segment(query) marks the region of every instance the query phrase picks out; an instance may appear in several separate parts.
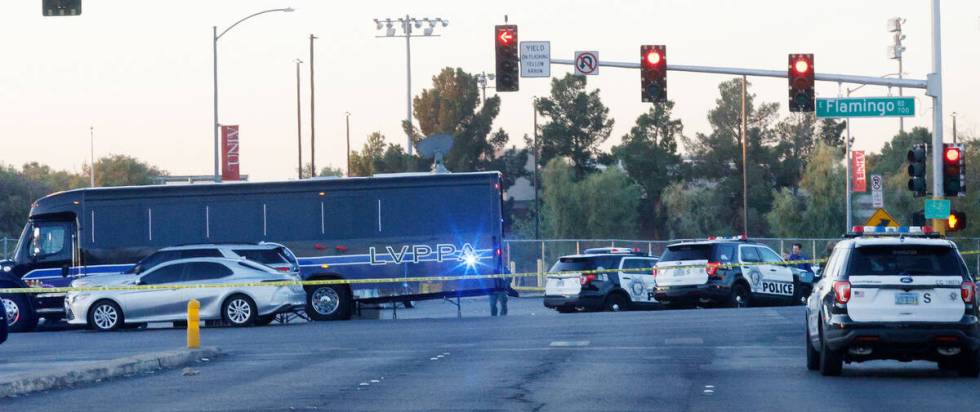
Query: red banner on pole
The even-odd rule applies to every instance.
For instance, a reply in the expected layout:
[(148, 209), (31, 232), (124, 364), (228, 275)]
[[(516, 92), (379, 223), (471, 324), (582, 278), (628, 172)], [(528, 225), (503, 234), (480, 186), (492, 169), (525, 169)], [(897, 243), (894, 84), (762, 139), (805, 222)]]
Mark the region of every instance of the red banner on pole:
[(231, 125), (225, 126), (221, 126), (222, 146), (222, 181), (240, 181), (240, 171), (239, 167), (240, 163), (239, 150), (239, 125)]
[(863, 151), (852, 151), (852, 165), (853, 181), (852, 192), (864, 192), (867, 190), (865, 152)]

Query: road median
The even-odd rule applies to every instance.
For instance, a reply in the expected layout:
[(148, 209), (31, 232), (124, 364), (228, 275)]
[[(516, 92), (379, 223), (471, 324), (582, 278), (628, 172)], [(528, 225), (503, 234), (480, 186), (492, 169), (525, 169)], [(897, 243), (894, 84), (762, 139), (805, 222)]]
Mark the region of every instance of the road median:
[(0, 398), (22, 395), (42, 391), (71, 387), (77, 385), (95, 383), (108, 379), (128, 376), (160, 370), (177, 368), (195, 363), (204, 359), (213, 359), (223, 354), (218, 347), (207, 347), (199, 349), (191, 350), (186, 349), (142, 354), (105, 361), (95, 361), (70, 367), (65, 367), (41, 371), (24, 373), (0, 379)]

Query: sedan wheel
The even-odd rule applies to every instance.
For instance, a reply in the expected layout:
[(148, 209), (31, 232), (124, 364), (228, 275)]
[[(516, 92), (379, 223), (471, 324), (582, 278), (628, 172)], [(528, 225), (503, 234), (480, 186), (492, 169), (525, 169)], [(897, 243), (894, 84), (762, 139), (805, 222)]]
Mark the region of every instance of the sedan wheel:
[(122, 312), (118, 305), (110, 301), (98, 301), (90, 310), (88, 319), (90, 327), (102, 331), (108, 331), (118, 329), (122, 326), (124, 320)]
[(251, 299), (243, 295), (235, 295), (230, 298), (224, 303), (222, 312), (224, 320), (234, 326), (247, 326), (252, 324), (255, 320), (257, 316), (257, 309)]

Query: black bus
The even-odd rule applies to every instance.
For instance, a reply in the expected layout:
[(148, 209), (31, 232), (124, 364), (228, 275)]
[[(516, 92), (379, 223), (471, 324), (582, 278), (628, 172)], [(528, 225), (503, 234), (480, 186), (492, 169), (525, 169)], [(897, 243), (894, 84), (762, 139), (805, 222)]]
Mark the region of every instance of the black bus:
[[(0, 288), (68, 286), (76, 277), (127, 271), (138, 260), (163, 247), (186, 244), (270, 241), (286, 245), (298, 256), (304, 280), (388, 278), (386, 283), (308, 286), (307, 312), (314, 320), (349, 319), (354, 301), (379, 302), (482, 295), (501, 288), (502, 282), (490, 280), (461, 280), (434, 282), (398, 282), (391, 279), (421, 276), (450, 276), (502, 273), (502, 185), (498, 171), (448, 174), (403, 174), (358, 178), (322, 178), (283, 182), (174, 185), (79, 189), (49, 195), (34, 203), (12, 260), (1, 262)], [(64, 317), (63, 294), (33, 293), (0, 295), (7, 310), (11, 331), (32, 330), (39, 318), (56, 319)], [(325, 317), (309, 305), (311, 296), (339, 297), (343, 311)]]

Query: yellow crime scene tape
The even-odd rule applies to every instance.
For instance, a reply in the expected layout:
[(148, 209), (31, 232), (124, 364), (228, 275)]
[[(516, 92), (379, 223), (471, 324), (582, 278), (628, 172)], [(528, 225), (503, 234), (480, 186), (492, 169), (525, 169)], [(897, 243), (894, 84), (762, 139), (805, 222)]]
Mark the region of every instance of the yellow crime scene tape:
[[(555, 272), (527, 272), (507, 274), (468, 275), (452, 276), (426, 276), (395, 278), (349, 279), (331, 279), (295, 281), (230, 282), (226, 283), (198, 284), (129, 285), (123, 284), (116, 285), (81, 287), (57, 287), (1, 288), (0, 294), (39, 294), (79, 292), (153, 290), (253, 287), (264, 287), (334, 285), (379, 284), (478, 280), (509, 279), (544, 276), (557, 277), (577, 277), (583, 273), (597, 274), (618, 272), (633, 273), (643, 273), (651, 271), (656, 268), (587, 270)], [(737, 267), (761, 265), (793, 265), (822, 263), (827, 259), (794, 260), (793, 261), (736, 263), (713, 265), (719, 269), (732, 269)], [(705, 268), (706, 264), (694, 264), (662, 267), (658, 269)], [(544, 288), (514, 287), (515, 290), (539, 291)]]

